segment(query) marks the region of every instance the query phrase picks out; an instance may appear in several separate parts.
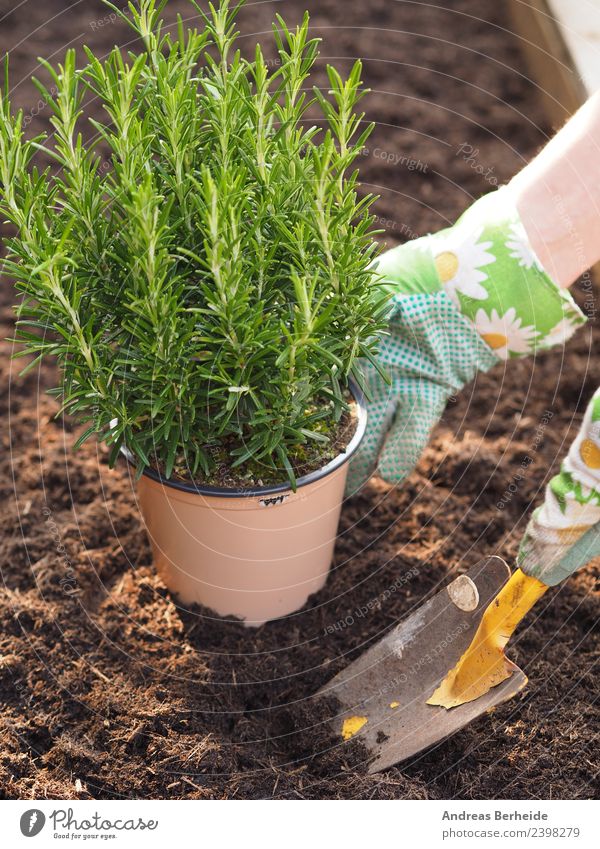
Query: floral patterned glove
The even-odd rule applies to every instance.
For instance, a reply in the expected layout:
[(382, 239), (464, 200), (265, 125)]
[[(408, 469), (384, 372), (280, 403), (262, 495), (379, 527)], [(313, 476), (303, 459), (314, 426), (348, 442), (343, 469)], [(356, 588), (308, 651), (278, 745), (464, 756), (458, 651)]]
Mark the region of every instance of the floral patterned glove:
[(561, 466), (561, 472), (551, 480), (546, 489), (544, 504), (533, 513), (520, 546), (518, 564), (524, 573), (536, 578), (548, 586), (556, 585), (600, 554), (600, 388), (594, 395), (588, 407), (580, 430)]
[(392, 381), (388, 384), (371, 364), (364, 364), (363, 373), (370, 398), (368, 428), (361, 448), (351, 462), (346, 494), (354, 493), (375, 469), (387, 481), (399, 483), (411, 472), (448, 400), (480, 371), (486, 371), (499, 361), (522, 356), (564, 343), (585, 318), (566, 290), (560, 289), (545, 273), (535, 255), (507, 188), (502, 188), (476, 201), (454, 226), (390, 250), (379, 257), (376, 269), (391, 294), (388, 335), (382, 340), (378, 360)]

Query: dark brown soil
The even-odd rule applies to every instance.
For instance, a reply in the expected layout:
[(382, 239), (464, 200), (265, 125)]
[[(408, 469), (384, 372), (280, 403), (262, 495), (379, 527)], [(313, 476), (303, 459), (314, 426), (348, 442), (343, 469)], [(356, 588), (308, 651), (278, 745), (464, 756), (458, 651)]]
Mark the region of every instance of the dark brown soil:
[[(599, 381), (588, 355), (600, 336), (595, 322), (562, 352), (499, 367), (466, 389), (451, 405), (413, 477), (398, 491), (377, 480), (345, 506), (333, 573), (325, 589), (299, 614), (253, 631), (178, 608), (155, 575), (126, 468), (107, 469), (106, 453), (90, 444), (74, 457), (72, 423), (53, 419), (56, 407), (44, 393), (56, 378), (49, 366), (8, 382), (10, 344), (3, 344), (1, 397), (2, 428), (0, 642), (0, 793), (7, 798), (454, 798), (581, 798), (598, 796), (598, 621), (600, 606), (597, 565), (591, 565), (561, 588), (548, 593), (522, 629), (511, 653), (531, 676), (527, 691), (425, 756), (376, 776), (368, 776), (356, 747), (332, 747), (322, 722), (328, 712), (312, 713), (306, 698), (449, 577), (491, 552), (513, 558), (530, 508), (574, 434), (587, 399)], [(265, 33), (276, 10), (295, 23), (308, 5), (316, 31), (323, 36), (323, 59), (346, 65), (356, 56), (365, 57), (365, 81), (374, 90), (364, 105), (377, 126), (361, 169), (368, 188), (382, 194), (377, 210), (391, 244), (445, 225), (497, 178), (505, 181), (543, 143), (548, 130), (502, 5), (494, 0), (455, 0), (450, 4), (349, 0), (288, 0), (249, 5), (241, 19), (242, 32)], [(85, 40), (99, 52), (129, 37), (123, 27), (111, 22), (97, 0), (14, 3), (0, 0), (0, 50), (11, 50), (14, 99), (32, 117), (31, 130), (41, 128), (47, 118), (27, 80), (39, 55), (57, 59), (67, 45)], [(2, 337), (10, 333), (12, 293), (6, 283), (2, 291)], [(464, 142), (477, 151), (471, 162), (457, 150)], [(581, 291), (578, 296), (593, 313), (593, 301)], [(416, 566), (418, 578), (397, 580)]]

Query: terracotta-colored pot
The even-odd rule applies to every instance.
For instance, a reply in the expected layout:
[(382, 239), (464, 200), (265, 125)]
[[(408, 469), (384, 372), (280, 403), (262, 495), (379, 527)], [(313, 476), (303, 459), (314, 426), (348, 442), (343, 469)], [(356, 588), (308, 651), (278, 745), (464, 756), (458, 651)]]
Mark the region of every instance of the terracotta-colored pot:
[(251, 490), (232, 490), (201, 486), (163, 479), (153, 470), (145, 471), (138, 483), (139, 502), (152, 546), (155, 565), (165, 584), (184, 604), (199, 603), (221, 615), (239, 617), (249, 626), (257, 626), (300, 609), (309, 596), (324, 587), (332, 559), (350, 457), (355, 453), (365, 433), (367, 414), (363, 396), (356, 386), (351, 386), (358, 408), (358, 427), (346, 451), (320, 469), (298, 479), (295, 493), (288, 483)]

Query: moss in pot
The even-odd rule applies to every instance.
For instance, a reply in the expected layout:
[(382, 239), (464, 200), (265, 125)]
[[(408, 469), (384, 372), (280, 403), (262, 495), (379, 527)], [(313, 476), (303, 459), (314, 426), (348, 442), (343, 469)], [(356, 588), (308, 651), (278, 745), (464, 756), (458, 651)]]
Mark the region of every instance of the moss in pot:
[[(371, 128), (361, 129), (356, 107), (362, 96), (359, 61), (346, 80), (329, 67), (330, 91), (309, 93), (309, 76), (317, 56), (317, 39), (309, 39), (307, 15), (300, 26), (289, 30), (280, 17), (273, 28), (279, 60), (273, 67), (258, 45), (250, 62), (235, 49), (235, 14), (226, 1), (206, 15), (196, 6), (202, 26), (168, 32), (160, 16), (165, 3), (142, 0), (121, 15), (138, 35), (143, 49), (124, 58), (117, 47), (102, 61), (86, 50), (87, 64), (78, 70), (73, 50), (56, 69), (44, 64), (53, 81), (50, 89), (36, 83), (52, 112), (52, 136), (25, 139), (22, 113), (11, 114), (7, 73), (0, 113), (0, 209), (17, 233), (6, 241), (5, 269), (21, 293), (16, 334), (21, 354), (56, 358), (61, 370), (61, 385), (51, 390), (84, 428), (77, 445), (94, 436), (108, 444), (111, 466), (123, 451), (135, 469), (140, 501), (159, 573), (184, 603), (197, 602), (255, 624), (295, 611), (325, 582), (332, 554), (349, 458), (363, 437), (366, 416), (360, 389), (360, 359), (374, 360), (378, 333), (385, 328), (386, 297), (369, 270), (375, 253), (369, 197), (359, 197), (355, 163)], [(94, 137), (84, 143), (85, 93), (101, 101), (106, 121), (92, 121)], [(41, 172), (33, 162), (40, 148), (57, 166)], [(326, 128), (310, 124), (308, 108), (319, 108)]]

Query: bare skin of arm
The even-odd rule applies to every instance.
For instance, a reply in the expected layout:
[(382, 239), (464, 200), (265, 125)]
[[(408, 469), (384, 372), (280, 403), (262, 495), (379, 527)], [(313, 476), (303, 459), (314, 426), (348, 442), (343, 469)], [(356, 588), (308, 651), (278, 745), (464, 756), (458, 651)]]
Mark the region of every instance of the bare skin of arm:
[(600, 260), (600, 92), (596, 92), (579, 110), (532, 161), (509, 184), (518, 210), (534, 250), (547, 273), (562, 287), (568, 287), (587, 269)]

